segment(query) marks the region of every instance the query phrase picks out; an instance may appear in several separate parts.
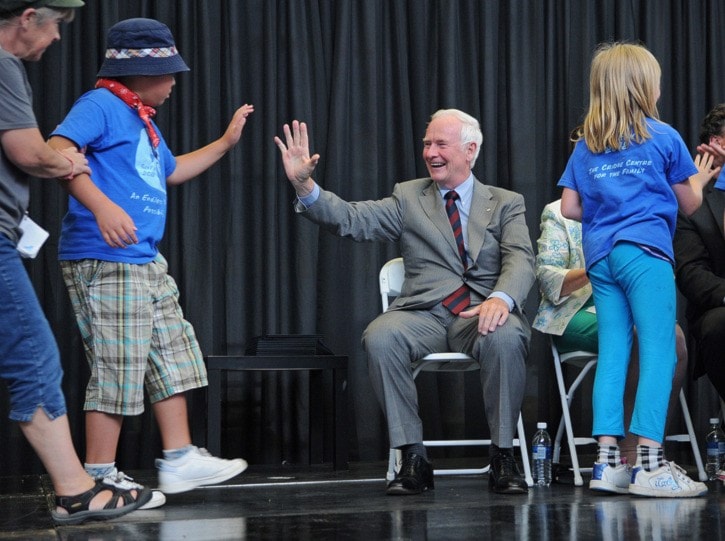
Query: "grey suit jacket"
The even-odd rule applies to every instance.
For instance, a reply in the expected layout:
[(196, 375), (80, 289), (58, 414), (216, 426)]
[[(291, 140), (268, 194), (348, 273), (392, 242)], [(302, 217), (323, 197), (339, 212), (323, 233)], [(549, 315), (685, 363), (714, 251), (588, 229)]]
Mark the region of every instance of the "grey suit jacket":
[(307, 218), (337, 235), (360, 241), (398, 241), (405, 266), (405, 279), (400, 296), (392, 303), (390, 309), (426, 309), (438, 304), (465, 281), (471, 289), (486, 298), (492, 291), (503, 291), (511, 297), (520, 313), (535, 278), (533, 249), (525, 218), (524, 198), (519, 194), (475, 181), (468, 225), (468, 252), (474, 263), (465, 271), (457, 250), (455, 239), (437, 186), (431, 178), (423, 178), (396, 184), (391, 196), (377, 201), (347, 202), (330, 192), (322, 190), (319, 198), (309, 209), (298, 203), (295, 209)]

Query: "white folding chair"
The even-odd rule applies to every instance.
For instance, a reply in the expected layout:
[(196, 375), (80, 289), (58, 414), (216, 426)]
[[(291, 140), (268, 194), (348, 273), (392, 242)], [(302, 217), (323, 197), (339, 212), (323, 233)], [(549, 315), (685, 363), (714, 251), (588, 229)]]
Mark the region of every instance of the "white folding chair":
[[(420, 372), (459, 372), (476, 370), (480, 369), (478, 362), (469, 356), (461, 353), (449, 352), (431, 353), (413, 364), (413, 377), (416, 378)], [(402, 258), (396, 258), (387, 262), (382, 268), (379, 274), (379, 285), (383, 311), (387, 311), (389, 304), (389, 298), (399, 296), (404, 278), (404, 266)], [(525, 477), (528, 486), (533, 486), (533, 480), (531, 472), (522, 417), (520, 413), (517, 426), (518, 437), (513, 442), (514, 447), (519, 447), (521, 454)], [(428, 447), (483, 446), (491, 446), (491, 439), (478, 439), (476, 440), (426, 440), (422, 443)], [(458, 468), (434, 469), (434, 474), (439, 475), (474, 474), (483, 474), (489, 471), (489, 465), (478, 468)], [(386, 476), (388, 481), (392, 481), (400, 466), (401, 454), (399, 450), (390, 449), (389, 464)]]
[[(598, 356), (595, 352), (577, 351), (560, 355), (551, 336), (549, 336), (553, 357), (562, 410), (562, 415), (554, 441), (553, 455), (553, 463), (560, 463), (561, 440), (565, 430), (574, 474), (575, 485), (579, 486), (583, 485), (581, 471), (591, 471), (591, 468), (580, 469), (576, 445), (588, 445), (598, 443), (591, 436), (585, 437), (578, 437), (574, 435), (570, 412), (570, 406), (575, 392), (588, 373), (596, 364)], [(564, 362), (582, 368), (568, 390), (564, 380), (562, 367)]]
[[(590, 472), (592, 468), (580, 468), (576, 446), (595, 444), (596, 440), (591, 437), (578, 437), (574, 435), (570, 413), (570, 406), (575, 392), (585, 377), (596, 364), (598, 360), (598, 354), (592, 352), (578, 351), (560, 354), (551, 336), (549, 336), (562, 408), (562, 415), (554, 442), (553, 459), (555, 463), (559, 462), (563, 432), (566, 431), (567, 440), (574, 474), (575, 485), (580, 486), (584, 483), (580, 472)], [(700, 454), (686, 399), (682, 389), (679, 395), (680, 405), (687, 432), (682, 434), (672, 434), (665, 437), (665, 441), (690, 442), (697, 467), (700, 480), (703, 481), (707, 479)], [(567, 390), (564, 379), (562, 367), (564, 363), (580, 367), (580, 372)]]

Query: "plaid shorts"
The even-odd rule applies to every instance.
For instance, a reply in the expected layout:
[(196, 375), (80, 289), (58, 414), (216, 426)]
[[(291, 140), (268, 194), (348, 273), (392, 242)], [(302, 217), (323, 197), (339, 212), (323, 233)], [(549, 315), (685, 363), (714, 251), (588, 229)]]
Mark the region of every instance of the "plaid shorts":
[(119, 415), (138, 415), (144, 411), (144, 385), (152, 403), (189, 390), (207, 385), (206, 367), (193, 328), (184, 318), (178, 301), (179, 293), (175, 281), (167, 273), (167, 261), (159, 254), (154, 261), (146, 264), (130, 264), (89, 259), (74, 261), (61, 261), (62, 272), (81, 333), (91, 373), (83, 409)]

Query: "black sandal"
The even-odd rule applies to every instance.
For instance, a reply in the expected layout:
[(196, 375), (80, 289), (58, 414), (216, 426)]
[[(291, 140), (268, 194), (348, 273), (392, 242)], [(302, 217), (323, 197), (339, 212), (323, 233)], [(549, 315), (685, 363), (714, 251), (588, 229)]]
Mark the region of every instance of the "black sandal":
[[(68, 514), (56, 512), (54, 509), (51, 513), (53, 520), (59, 525), (67, 525), (80, 524), (89, 520), (106, 520), (122, 516), (145, 504), (151, 499), (152, 493), (150, 489), (145, 487), (127, 490), (106, 484), (101, 480), (97, 480), (95, 486), (89, 490), (81, 494), (73, 496), (55, 496), (56, 506), (66, 510)], [(94, 497), (104, 491), (110, 491), (114, 494), (102, 509), (90, 509), (89, 507)], [(123, 500), (124, 506), (117, 507), (119, 500)], [(136, 490), (136, 498), (131, 494), (131, 490)]]

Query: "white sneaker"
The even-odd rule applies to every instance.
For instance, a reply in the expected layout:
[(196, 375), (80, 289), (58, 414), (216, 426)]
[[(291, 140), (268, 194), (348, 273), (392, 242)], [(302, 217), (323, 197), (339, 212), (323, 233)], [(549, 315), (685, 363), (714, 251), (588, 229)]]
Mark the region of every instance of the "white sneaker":
[(615, 467), (610, 466), (608, 463), (595, 463), (592, 472), (592, 478), (589, 484), (589, 488), (593, 490), (623, 494), (627, 494), (631, 480), (632, 469), (628, 464), (623, 463)]
[(240, 458), (230, 460), (214, 457), (205, 449), (192, 446), (188, 452), (179, 458), (169, 460), (163, 459), (156, 459), (156, 466), (158, 470), (159, 489), (166, 493), (176, 493), (189, 491), (201, 486), (210, 485), (223, 482), (237, 475), (245, 470), (248, 465), (246, 461)]
[[(120, 472), (114, 467), (111, 473), (102, 478), (105, 483), (126, 490), (138, 489), (139, 490), (145, 488), (132, 480), (134, 479), (128, 476), (123, 472)], [(165, 495), (160, 490), (152, 490), (152, 497), (147, 503), (138, 508), (138, 510), (144, 510), (157, 508), (163, 506), (166, 501)]]
[(695, 497), (707, 494), (708, 488), (704, 483), (695, 481), (688, 477), (684, 469), (674, 463), (666, 461), (663, 466), (651, 472), (647, 472), (639, 466), (634, 468), (632, 475), (632, 481), (629, 487), (629, 494), (644, 496), (674, 498)]

